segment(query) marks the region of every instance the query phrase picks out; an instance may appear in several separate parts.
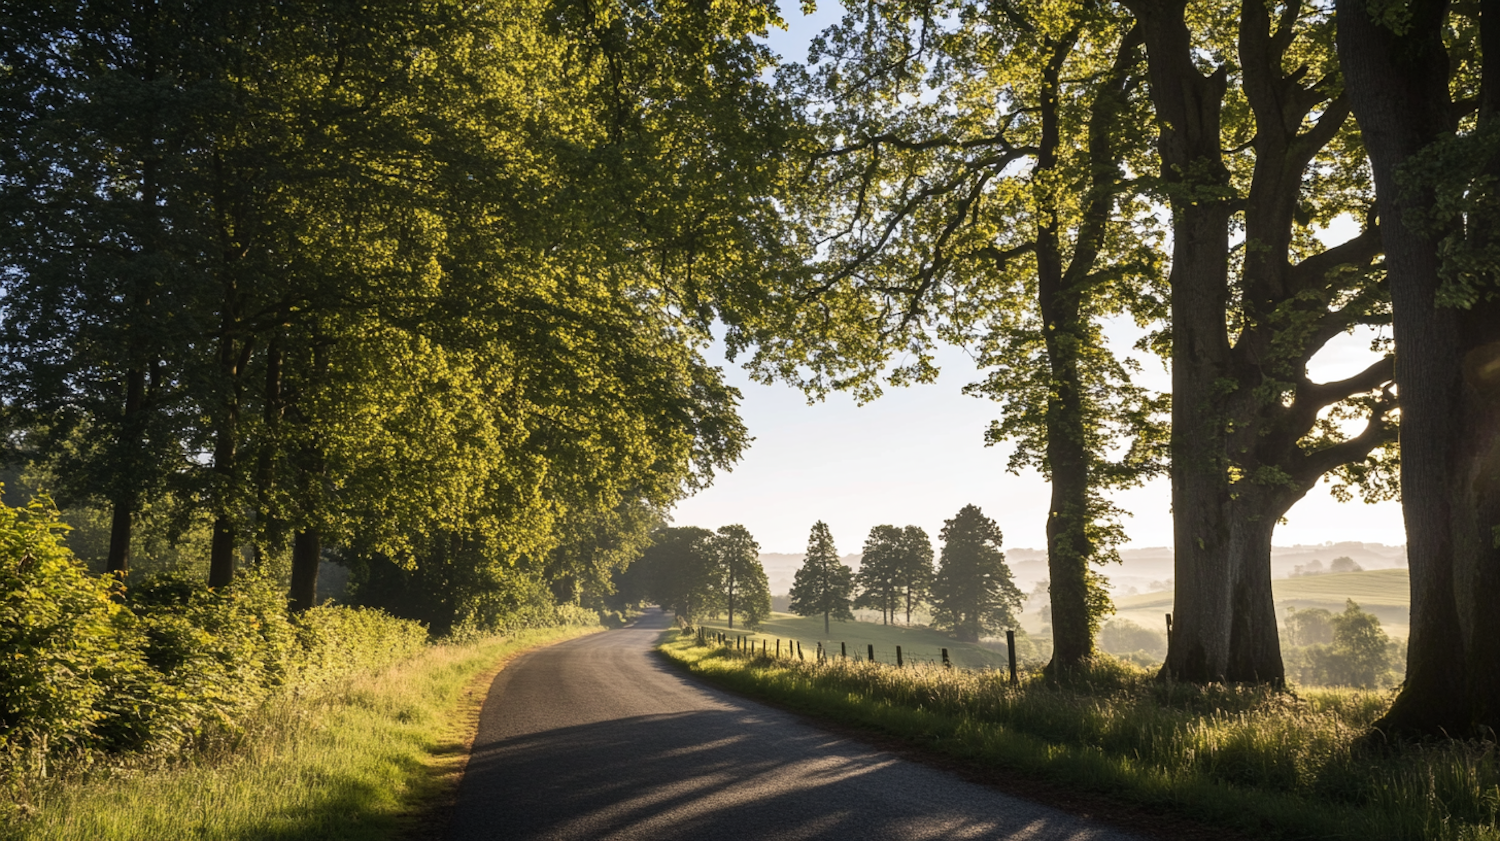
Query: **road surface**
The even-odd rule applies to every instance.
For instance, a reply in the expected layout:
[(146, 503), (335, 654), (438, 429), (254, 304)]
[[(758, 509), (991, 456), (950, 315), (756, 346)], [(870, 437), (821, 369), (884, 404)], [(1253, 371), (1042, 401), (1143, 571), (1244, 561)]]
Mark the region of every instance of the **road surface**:
[(610, 839), (652, 841), (728, 841), (820, 839), (1013, 839), (1031, 841), (1140, 841), (1111, 828), (1003, 794), (818, 728), (800, 718), (697, 683), (651, 652), (668, 619), (653, 611), (628, 628), (580, 638), (523, 655), (498, 674), (490, 690), (449, 827), (449, 841)]

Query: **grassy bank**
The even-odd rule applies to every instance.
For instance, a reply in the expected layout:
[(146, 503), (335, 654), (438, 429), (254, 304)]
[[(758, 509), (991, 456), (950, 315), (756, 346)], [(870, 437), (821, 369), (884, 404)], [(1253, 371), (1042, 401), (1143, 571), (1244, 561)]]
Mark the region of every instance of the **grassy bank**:
[(572, 627), (528, 631), (456, 645), (437, 645), (393, 666), (349, 678), (314, 695), (277, 696), (243, 721), (239, 731), (170, 760), (143, 757), (106, 767), (80, 768), (48, 779), (12, 780), (12, 796), (22, 807), (0, 831), (0, 838), (98, 841), (141, 841), (148, 839), (391, 839), (408, 831), (416, 813), (452, 782), (452, 765), (463, 758), (484, 687), (470, 684), (512, 653), (600, 629)]
[(951, 670), (921, 664), (903, 669), (853, 660), (804, 661), (740, 655), (725, 647), (698, 647), (692, 638), (670, 638), (661, 645), (664, 653), (690, 671), (724, 687), (844, 723), (907, 739), (929, 750), (1153, 810), (1170, 811), (1259, 838), (1470, 841), (1500, 838), (1500, 770), (1493, 746), (1452, 743), (1378, 754), (1356, 749), (1355, 740), (1385, 708), (1387, 695), (1350, 691), (1307, 692), (1295, 697), (1266, 690), (1160, 684), (1124, 665), (1107, 665), (1068, 689), (1033, 679), (1011, 687), (1002, 672)]

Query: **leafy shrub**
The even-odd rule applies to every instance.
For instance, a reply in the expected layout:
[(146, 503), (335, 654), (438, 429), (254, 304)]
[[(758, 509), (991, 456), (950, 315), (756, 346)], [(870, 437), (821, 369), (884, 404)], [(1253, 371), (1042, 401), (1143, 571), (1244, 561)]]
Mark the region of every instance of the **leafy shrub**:
[[(263, 571), (246, 571), (229, 587), (210, 588), (191, 575), (169, 572), (145, 578), (123, 592), (115, 578), (93, 575), (72, 556), (61, 539), (65, 528), (50, 501), (41, 496), (22, 509), (0, 505), (0, 751), (0, 778), (26, 764), (45, 770), (48, 760), (59, 755), (179, 750), (211, 736), (236, 735), (247, 715), (279, 692), (304, 697), (328, 691), (356, 673), (380, 669), (419, 653), (429, 639), (427, 626), (373, 609), (323, 606), (290, 617), (283, 584)], [(498, 630), (546, 626), (599, 624), (598, 613), (575, 605), (533, 604), (503, 616)]]
[(414, 621), (395, 618), (379, 610), (336, 606), (319, 606), (304, 612), (294, 620), (302, 652), (294, 665), (290, 682), (302, 689), (329, 684), (358, 672), (377, 669), (418, 654), (428, 642), (428, 628)]
[(173, 750), (209, 733), (234, 733), (241, 718), (275, 692), (293, 688), (300, 694), (312, 693), (355, 672), (379, 668), (415, 654), (427, 643), (424, 626), (368, 609), (319, 607), (291, 619), (280, 582), (252, 571), (228, 587), (214, 589), (182, 574), (169, 573), (147, 578), (131, 588), (123, 604), (115, 578), (91, 575), (65, 548), (56, 510), (44, 496), (19, 509), (0, 505), (0, 701), (0, 754), (12, 768), (20, 761), (45, 769), (48, 758), (67, 753)]
[(302, 655), (297, 635), (286, 613), (286, 599), (276, 581), (252, 571), (227, 588), (213, 589), (180, 573), (167, 573), (146, 579), (129, 591), (128, 605), (135, 618), (133, 643), (142, 655), (146, 669), (119, 676), (111, 694), (111, 716), (103, 725), (104, 747), (113, 751), (173, 747), (210, 729), (232, 730), (240, 712), (261, 702), (271, 690), (284, 684), (295, 660)]
[(129, 616), (111, 599), (116, 589), (113, 580), (92, 576), (73, 558), (62, 543), (63, 526), (49, 500), (39, 497), (23, 508), (0, 507), (0, 654), (5, 665), (0, 671), (0, 749), (10, 754), (89, 747), (94, 724), (105, 714), (101, 707), (111, 673), (134, 667), (132, 652), (119, 646), (121, 631), (129, 628)]

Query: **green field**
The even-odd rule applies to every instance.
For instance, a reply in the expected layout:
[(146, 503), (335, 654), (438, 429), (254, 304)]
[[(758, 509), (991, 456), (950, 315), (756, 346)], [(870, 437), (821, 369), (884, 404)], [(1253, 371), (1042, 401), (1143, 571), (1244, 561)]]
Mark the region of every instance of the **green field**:
[[(1359, 572), (1276, 579), (1271, 583), (1279, 615), (1284, 615), (1289, 606), (1297, 609), (1322, 608), (1336, 613), (1345, 609), (1345, 599), (1353, 599), (1363, 609), (1377, 616), (1388, 634), (1405, 638), (1409, 632), (1409, 572), (1405, 569), (1384, 569)], [(1164, 630), (1164, 614), (1173, 611), (1173, 593), (1165, 591), (1115, 598), (1117, 615), (1148, 628)]]
[(869, 645), (874, 645), (876, 660), (894, 664), (896, 646), (901, 646), (904, 662), (941, 662), (941, 648), (947, 648), (953, 665), (965, 668), (1006, 668), (1007, 661), (1003, 645), (992, 648), (974, 644), (957, 642), (941, 632), (925, 628), (911, 628), (857, 621), (832, 621), (829, 635), (825, 636), (822, 616), (806, 618), (784, 613), (773, 613), (771, 618), (762, 624), (758, 633), (738, 627), (731, 632), (724, 619), (704, 622), (707, 630), (749, 636), (758, 649), (764, 639), (768, 651), (775, 652), (777, 643), (800, 642), (804, 656), (811, 660), (820, 641), (836, 656), (840, 651), (840, 643), (844, 644), (850, 657), (867, 658)]

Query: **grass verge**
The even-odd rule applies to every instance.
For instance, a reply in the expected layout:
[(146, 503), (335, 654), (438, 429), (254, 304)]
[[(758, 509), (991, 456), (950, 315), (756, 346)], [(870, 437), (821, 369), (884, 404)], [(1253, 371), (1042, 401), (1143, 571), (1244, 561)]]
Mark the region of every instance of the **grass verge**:
[(1179, 815), (1258, 838), (1468, 841), (1500, 840), (1500, 772), (1493, 744), (1442, 743), (1376, 754), (1356, 748), (1355, 740), (1388, 704), (1385, 695), (1341, 690), (1307, 692), (1298, 697), (1268, 690), (1159, 684), (1142, 671), (1110, 662), (1063, 688), (1034, 678), (1012, 687), (1003, 672), (950, 670), (924, 665), (904, 668), (855, 660), (803, 661), (740, 654), (725, 646), (698, 646), (693, 638), (668, 636), (660, 650), (689, 671), (723, 687), (819, 717), (893, 737), (966, 764), (1002, 771), (1152, 811)]
[(0, 829), (0, 838), (11, 840), (144, 841), (160, 839), (384, 841), (413, 833), (422, 811), (449, 794), (461, 771), (486, 686), (475, 679), (497, 671), (496, 663), (526, 649), (603, 629), (567, 627), (534, 630), (457, 645), (436, 645), (397, 665), (357, 677), (314, 697), (283, 696), (266, 704), (233, 736), (171, 760), (143, 758), (109, 767), (78, 770), (49, 780), (35, 781), (16, 793), (25, 806), (24, 814)]

